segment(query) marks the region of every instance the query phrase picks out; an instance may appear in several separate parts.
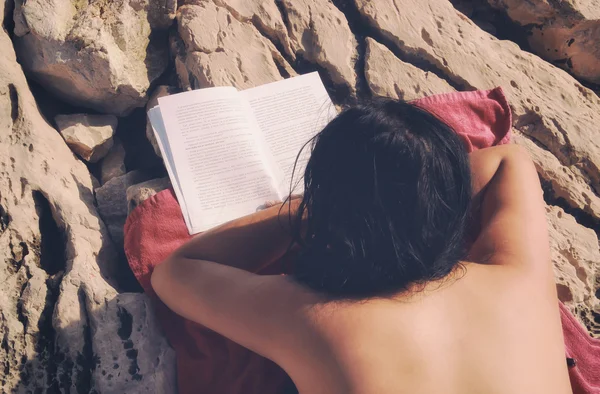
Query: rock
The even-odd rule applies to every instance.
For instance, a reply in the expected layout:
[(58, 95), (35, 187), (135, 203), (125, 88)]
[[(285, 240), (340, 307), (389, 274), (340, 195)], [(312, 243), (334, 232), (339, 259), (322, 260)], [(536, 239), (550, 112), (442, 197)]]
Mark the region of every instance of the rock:
[(542, 28), (534, 28), (529, 38), (529, 43), (533, 52), (556, 65), (568, 71), (575, 76), (582, 79), (595, 84), (600, 84), (600, 45), (600, 19), (596, 20), (585, 20), (573, 25), (561, 26), (557, 24), (548, 25)]
[[(343, 13), (330, 2), (313, 0), (300, 2), (287, 0), (278, 2), (281, 14), (274, 2), (267, 2), (263, 0), (215, 0), (214, 4), (227, 10), (231, 16), (241, 23), (248, 25), (280, 46), (285, 55), (293, 62), (300, 57), (325, 69), (333, 84), (344, 86), (352, 96), (356, 93), (357, 76), (354, 67), (357, 56), (357, 42)], [(237, 40), (221, 40), (221, 48), (238, 51), (241, 43)], [(264, 39), (259, 35), (247, 36), (247, 39), (258, 40), (257, 44)], [(280, 52), (275, 55), (276, 62), (281, 65)], [(213, 30), (195, 31), (195, 35), (207, 35), (204, 32)], [(284, 61), (283, 65), (288, 74), (293, 74)], [(210, 38), (214, 40), (214, 35), (209, 34)]]
[(526, 26), (529, 34), (528, 41), (533, 52), (545, 59), (567, 70), (577, 77), (596, 84), (600, 83), (600, 48), (597, 44), (600, 40), (600, 6), (596, 0), (549, 2), (545, 0), (524, 1), (514, 0), (487, 0), (493, 7), (503, 12), (511, 19), (521, 25)]
[[(178, 89), (176, 87), (161, 85), (156, 87), (151, 96), (146, 106), (146, 112), (158, 105), (158, 98), (166, 96), (177, 93)], [(158, 143), (155, 136), (150, 122), (148, 118), (146, 120), (146, 136), (148, 140), (151, 144), (153, 148), (155, 153), (158, 157), (162, 157)]]
[(113, 145), (113, 137), (118, 121), (116, 117), (111, 115), (102, 115), (74, 114), (72, 115), (59, 115), (55, 118), (59, 131), (73, 152), (77, 153), (81, 158), (89, 162), (94, 163), (98, 161), (105, 156)]
[(546, 209), (550, 239), (550, 243), (559, 299), (574, 311), (576, 316), (580, 318), (594, 336), (600, 337), (600, 322), (592, 317), (594, 313), (600, 317), (600, 300), (595, 295), (596, 287), (600, 281), (600, 253), (598, 247), (598, 238), (593, 230), (583, 227), (570, 215), (565, 213), (563, 209), (549, 205)]
[[(410, 64), (403, 62), (384, 46), (367, 37), (367, 45), (365, 73), (368, 85), (374, 95), (411, 100), (430, 95), (454, 91), (454, 88), (431, 72), (426, 72)], [(563, 198), (569, 206), (579, 209), (595, 218), (600, 218), (600, 198), (584, 180), (585, 178), (576, 166), (565, 166), (550, 152), (538, 146), (534, 142), (516, 131), (513, 141), (524, 146), (529, 152), (542, 179), (549, 184), (553, 192), (552, 198)]]
[(124, 175), (117, 177), (111, 179), (99, 188), (95, 190), (98, 210), (108, 229), (111, 238), (116, 245), (123, 247), (124, 231), (124, 227), (128, 212), (127, 190), (129, 186), (145, 181), (149, 179), (149, 175), (140, 171), (132, 171)]
[(287, 17), (286, 24), (292, 49), (295, 53), (310, 62), (315, 63), (327, 70), (327, 72), (333, 83), (340, 85), (346, 85), (351, 95), (356, 93), (357, 76), (353, 66), (358, 57), (356, 40), (343, 13), (329, 1), (311, 0), (304, 1), (282, 0), (280, 3)]
[[(125, 161), (125, 157), (126, 153), (124, 148), (121, 142), (116, 141), (113, 146), (108, 153), (104, 158), (101, 163), (100, 171), (101, 173), (101, 183), (104, 184), (113, 178), (118, 177), (126, 173)], [(96, 188), (100, 187), (99, 184)]]
[[(44, 391), (77, 393), (112, 392), (145, 393), (163, 389), (164, 393), (175, 392), (174, 355), (161, 334), (154, 316), (148, 309), (148, 298), (142, 294), (118, 294), (116, 252), (105, 227), (95, 208), (91, 177), (85, 165), (74, 157), (62, 138), (41, 116), (13, 50), (11, 41), (5, 31), (0, 31), (0, 70), (0, 205), (0, 297), (2, 345), (0, 351), (0, 392), (19, 393)], [(145, 329), (143, 333), (132, 330), (128, 345), (137, 352), (137, 369), (130, 370), (132, 362), (114, 366), (110, 361), (114, 358), (125, 360), (128, 354), (123, 345), (118, 306), (126, 309), (132, 316), (132, 327)], [(113, 375), (110, 379), (101, 372), (109, 366)]]
[[(97, 327), (94, 335), (97, 345), (94, 350), (99, 356), (96, 367), (97, 375), (103, 378), (96, 380), (95, 387), (98, 393), (177, 393), (175, 353), (173, 349), (168, 346), (156, 319), (152, 302), (145, 294), (122, 293), (109, 302), (97, 307), (94, 312)], [(127, 371), (131, 378), (119, 378), (120, 371)]]
[(126, 192), (126, 196), (128, 203), (128, 213), (129, 213), (145, 200), (161, 191), (171, 187), (171, 183), (168, 177), (163, 178), (158, 178), (130, 186)]
[(182, 5), (177, 12), (178, 29), (180, 40), (176, 39), (173, 46), (176, 56), (176, 68), (183, 89), (219, 86), (233, 86), (239, 89), (244, 89), (279, 80), (288, 75), (296, 75), (293, 70), (269, 39), (263, 37), (252, 23), (238, 21), (227, 8), (216, 5), (208, 0), (196, 4)]
[[(498, 40), (480, 29), (466, 17), (454, 9), (451, 3), (444, 0), (398, 0), (391, 2), (380, 0), (354, 0), (359, 12), (370, 25), (379, 32), (395, 50), (421, 62), (426, 62), (439, 71), (438, 75), (464, 90), (479, 89), (489, 89), (499, 85), (504, 89), (513, 111), (513, 127), (528, 138), (534, 140), (556, 157), (562, 166), (568, 168), (593, 190), (600, 190), (600, 139), (596, 138), (600, 130), (600, 98), (590, 90), (585, 88), (568, 74), (537, 57), (521, 50), (514, 43)], [(572, 185), (576, 181), (565, 178), (566, 185)], [(427, 13), (418, 12), (422, 9), (429, 9)]]
[(378, 96), (389, 97), (409, 101), (422, 97), (441, 93), (454, 91), (454, 88), (445, 81), (434, 74), (430, 72), (426, 72), (408, 63), (404, 62), (399, 59), (388, 49), (383, 45), (371, 38), (367, 38), (365, 69), (365, 76), (369, 87), (374, 96)]
[(517, 133), (513, 134), (513, 141), (525, 147), (531, 155), (537, 170), (543, 180), (550, 183), (553, 194), (551, 197), (564, 199), (569, 206), (579, 209), (593, 217), (600, 218), (600, 199), (585, 181), (576, 167), (570, 168), (561, 164), (558, 159), (546, 150), (540, 147), (530, 140)]
[(14, 21), (15, 45), (22, 65), (32, 76), (53, 93), (73, 104), (122, 116), (127, 114), (134, 108), (144, 106), (149, 85), (162, 74), (168, 63), (167, 29), (173, 20), (177, 4), (175, 0), (108, 1), (104, 0), (91, 2), (71, 0), (15, 0)]
[(230, 12), (232, 16), (241, 22), (252, 23), (260, 33), (282, 46), (286, 54), (293, 58), (295, 55), (290, 46), (287, 28), (282, 18), (282, 16), (275, 2), (260, 0), (215, 0), (215, 4), (226, 8)]

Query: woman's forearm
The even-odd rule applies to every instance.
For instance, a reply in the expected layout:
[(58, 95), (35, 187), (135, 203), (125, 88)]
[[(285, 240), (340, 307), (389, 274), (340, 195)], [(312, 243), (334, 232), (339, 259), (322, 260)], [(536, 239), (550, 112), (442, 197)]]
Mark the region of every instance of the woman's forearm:
[(300, 201), (296, 199), (285, 203), (276, 205), (248, 216), (237, 219), (198, 235), (193, 238), (173, 254), (187, 259), (206, 260), (250, 271), (255, 272), (277, 260), (285, 254), (292, 240), (292, 230), (290, 224), (290, 219), (295, 220), (296, 211)]

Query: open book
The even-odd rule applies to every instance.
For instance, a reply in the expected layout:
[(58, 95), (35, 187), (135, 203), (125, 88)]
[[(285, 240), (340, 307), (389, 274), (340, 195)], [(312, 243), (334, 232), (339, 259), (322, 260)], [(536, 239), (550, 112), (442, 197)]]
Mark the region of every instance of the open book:
[(232, 87), (207, 88), (176, 94), (158, 99), (159, 105), (151, 109), (148, 114), (185, 221), (191, 235), (256, 211), (264, 202), (284, 199), (290, 192), (302, 194), (304, 169), (310, 153), (310, 145), (303, 149), (293, 172), (297, 156), (304, 145), (337, 114), (319, 76), (316, 72), (240, 91)]

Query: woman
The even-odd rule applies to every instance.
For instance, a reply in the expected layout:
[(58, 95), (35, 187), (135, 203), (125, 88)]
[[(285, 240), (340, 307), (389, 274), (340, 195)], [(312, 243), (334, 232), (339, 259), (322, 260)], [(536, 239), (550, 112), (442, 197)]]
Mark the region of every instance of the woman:
[[(158, 295), (175, 312), (204, 325), (279, 364), (290, 376), (301, 393), (570, 393), (570, 389), (548, 243), (543, 199), (537, 175), (528, 155), (514, 146), (501, 146), (467, 154), (455, 133), (433, 116), (409, 104), (390, 100), (382, 100), (345, 110), (316, 136), (304, 177), (304, 195), (196, 236), (156, 269), (151, 280)], [(299, 251), (288, 276), (260, 276), (253, 273), (279, 259), (291, 248)], [(473, 238), (468, 246), (463, 240)]]

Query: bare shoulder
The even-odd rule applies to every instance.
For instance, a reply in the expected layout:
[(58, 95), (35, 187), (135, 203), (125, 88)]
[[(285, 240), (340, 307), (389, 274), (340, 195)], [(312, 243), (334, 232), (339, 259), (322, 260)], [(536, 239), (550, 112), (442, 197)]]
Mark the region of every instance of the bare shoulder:
[(472, 169), (476, 191), (478, 178), (491, 178), (485, 187), (480, 190), (482, 223), (480, 234), (473, 246), (470, 257), (475, 261), (485, 260), (492, 264), (514, 267), (536, 273), (551, 272), (549, 245), (543, 195), (538, 176), (534, 164), (525, 150), (515, 145), (508, 145), (478, 152), (472, 156)]

